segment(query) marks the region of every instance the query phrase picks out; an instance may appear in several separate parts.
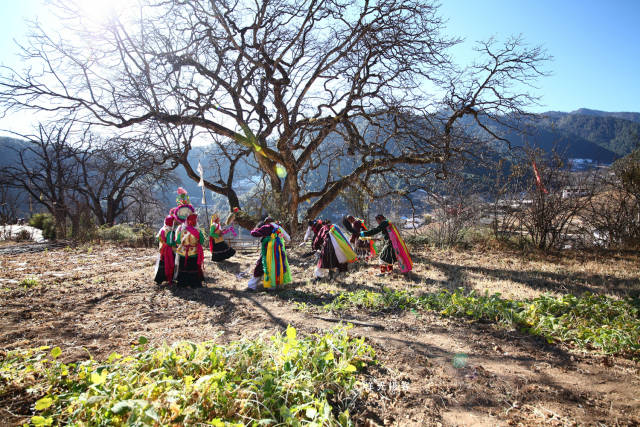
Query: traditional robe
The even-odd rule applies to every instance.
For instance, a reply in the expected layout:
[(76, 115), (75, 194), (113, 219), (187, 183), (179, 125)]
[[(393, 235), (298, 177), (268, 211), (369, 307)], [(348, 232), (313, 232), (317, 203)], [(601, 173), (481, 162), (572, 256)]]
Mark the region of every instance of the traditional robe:
[(361, 233), (364, 236), (372, 236), (382, 232), (383, 236), (383, 246), (380, 252), (380, 257), (381, 261), (387, 264), (391, 264), (398, 262), (400, 268), (403, 274), (412, 270), (412, 263), (410, 255), (405, 243), (400, 234), (395, 226), (386, 219), (375, 228)]
[(209, 232), (209, 247), (212, 254), (211, 261), (217, 262), (225, 260), (233, 256), (236, 251), (228, 245), (223, 236), (226, 232), (220, 225), (218, 221), (212, 221)]
[(254, 267), (253, 278), (249, 283), (249, 288), (256, 289), (257, 285), (260, 281), (265, 289), (274, 289), (291, 282), (291, 278), (290, 269), (286, 252), (285, 243), (290, 241), (290, 237), (283, 228), (276, 224), (272, 223), (268, 223), (251, 230), (251, 236), (261, 238), (260, 251), (260, 255)]
[(312, 250), (316, 250), (316, 240), (320, 231), (323, 226), (322, 220), (315, 220), (312, 225), (309, 226), (305, 235), (304, 238), (305, 241), (310, 239), (311, 246)]
[(154, 280), (158, 285), (165, 281), (172, 282), (174, 274), (174, 267), (175, 256), (174, 252), (175, 244), (173, 227), (165, 225), (158, 231), (157, 238), (159, 246), (159, 252), (156, 264), (156, 272)]
[(176, 236), (176, 270), (175, 277), (179, 286), (201, 287), (204, 277), (202, 266), (204, 259), (204, 253), (202, 245), (204, 244), (204, 233), (192, 226), (184, 224), (178, 230)]
[(353, 224), (350, 223), (345, 216), (343, 219), (343, 224), (345, 228), (351, 235), (349, 240), (352, 247), (360, 258), (374, 258), (377, 252), (373, 241), (360, 239), (360, 232), (368, 230), (363, 220), (356, 217)]
[[(342, 232), (336, 225), (330, 224), (325, 224), (320, 229), (314, 241), (313, 249), (320, 252), (320, 257), (318, 261), (317, 268), (330, 270), (336, 268), (342, 272), (347, 271), (347, 263), (355, 261), (358, 258)], [(317, 270), (315, 276), (322, 277), (322, 272)]]

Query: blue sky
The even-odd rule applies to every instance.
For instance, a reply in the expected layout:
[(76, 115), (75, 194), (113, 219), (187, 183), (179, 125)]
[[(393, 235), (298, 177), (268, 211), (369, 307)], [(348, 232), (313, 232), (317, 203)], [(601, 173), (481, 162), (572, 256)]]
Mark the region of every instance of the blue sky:
[[(543, 105), (532, 109), (539, 112), (548, 110), (571, 111), (582, 107), (610, 111), (640, 111), (640, 16), (640, 0), (612, 0), (608, 1), (582, 0), (442, 0), (441, 15), (448, 19), (447, 30), (448, 35), (463, 37), (467, 41), (453, 51), (462, 63), (471, 61), (471, 47), (474, 41), (494, 36), (500, 39), (520, 34), (531, 44), (542, 44), (554, 58), (547, 68), (553, 74), (537, 82)], [(23, 18), (35, 14), (46, 19), (47, 7), (44, 0), (0, 0), (0, 64), (15, 64), (15, 50), (12, 39), (23, 40), (26, 29)]]
[(494, 36), (501, 39), (514, 34), (521, 34), (529, 44), (543, 45), (554, 58), (547, 69), (553, 74), (538, 81), (543, 106), (534, 109), (538, 111), (556, 110), (571, 111), (582, 107), (610, 111), (640, 111), (640, 0), (553, 0), (442, 0), (441, 14), (448, 19), (448, 33), (462, 37), (467, 41), (462, 48), (456, 50), (459, 58), (469, 57), (472, 42)]

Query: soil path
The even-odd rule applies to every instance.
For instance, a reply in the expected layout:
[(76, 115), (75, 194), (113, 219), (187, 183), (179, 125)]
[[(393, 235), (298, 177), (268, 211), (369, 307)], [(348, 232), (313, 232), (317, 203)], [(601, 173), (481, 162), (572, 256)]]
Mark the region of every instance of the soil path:
[(293, 276), (298, 279), (286, 291), (253, 293), (244, 291), (256, 255), (239, 253), (231, 262), (206, 266), (206, 287), (199, 289), (181, 289), (155, 285), (152, 280), (155, 259), (153, 250), (110, 247), (85, 247), (73, 249), (53, 249), (37, 254), (0, 255), (0, 348), (9, 349), (58, 344), (63, 350), (63, 357), (72, 360), (91, 355), (99, 359), (114, 351), (126, 353), (141, 335), (155, 344), (185, 339), (196, 341), (214, 339), (221, 342), (281, 332), (289, 323), (304, 334), (322, 332), (346, 322), (353, 324), (352, 335), (363, 336), (375, 347), (380, 364), (363, 374), (362, 398), (354, 402), (352, 413), (362, 425), (638, 425), (640, 421), (640, 373), (637, 365), (628, 360), (580, 353), (493, 325), (443, 318), (431, 312), (369, 312), (365, 311), (329, 312), (322, 308), (340, 291), (362, 289), (378, 290), (383, 285), (416, 291), (435, 284), (446, 284), (446, 277), (436, 283), (433, 278), (444, 273), (426, 257), (409, 282), (399, 277), (376, 278), (368, 267), (362, 267), (332, 282), (311, 283), (311, 260), (300, 258), (295, 248), (290, 254)]

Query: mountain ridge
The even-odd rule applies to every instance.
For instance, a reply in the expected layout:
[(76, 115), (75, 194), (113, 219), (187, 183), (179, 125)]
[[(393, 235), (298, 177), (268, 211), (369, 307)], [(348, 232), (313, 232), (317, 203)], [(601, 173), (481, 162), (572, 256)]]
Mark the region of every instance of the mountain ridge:
[[(640, 147), (640, 112), (610, 112), (581, 108), (571, 112), (551, 111), (535, 115), (533, 120), (526, 121), (529, 132), (518, 132), (502, 129), (508, 140), (516, 147), (528, 144), (541, 148), (548, 152), (555, 150), (565, 157), (592, 159), (595, 163), (608, 164)], [(0, 168), (16, 161), (16, 154), (10, 147), (21, 148), (25, 146), (24, 140), (0, 135)], [(180, 166), (176, 171), (179, 184), (188, 190), (197, 205), (201, 196), (201, 189), (189, 178)], [(192, 149), (189, 158), (195, 169), (198, 159), (202, 159), (206, 175), (209, 179), (206, 169), (212, 167), (206, 163), (207, 146)], [(238, 182), (235, 190), (243, 194), (248, 191), (243, 184)], [(249, 173), (249, 169), (239, 171), (241, 176)], [(225, 202), (218, 199), (221, 208), (225, 209)], [(165, 194), (170, 199), (174, 198), (169, 194)], [(207, 192), (208, 200), (211, 193)], [(504, 152), (506, 148), (498, 151)], [(227, 172), (222, 170), (223, 175)]]

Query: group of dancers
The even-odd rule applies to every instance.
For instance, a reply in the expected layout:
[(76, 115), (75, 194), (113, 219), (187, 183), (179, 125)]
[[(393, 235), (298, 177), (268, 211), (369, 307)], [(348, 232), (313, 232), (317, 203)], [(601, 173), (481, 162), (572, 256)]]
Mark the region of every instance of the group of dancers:
[[(159, 246), (159, 252), (156, 264), (156, 272), (154, 280), (159, 284), (166, 282), (180, 286), (201, 287), (204, 279), (203, 267), (204, 255), (205, 233), (197, 227), (197, 215), (194, 208), (190, 203), (187, 191), (180, 187), (178, 191), (177, 204), (165, 218), (163, 227), (159, 231), (157, 235)], [(237, 211), (237, 207), (228, 217), (223, 224), (218, 214), (212, 215), (208, 235), (212, 261), (218, 262), (230, 258), (235, 254), (235, 250), (226, 243), (223, 236), (229, 233), (236, 234), (233, 224)]]
[(394, 264), (398, 263), (399, 271), (406, 274), (412, 270), (412, 263), (410, 254), (398, 230), (385, 216), (380, 214), (375, 217), (378, 226), (370, 230), (366, 226), (363, 220), (350, 215), (343, 218), (343, 226), (351, 235), (349, 239), (346, 238), (341, 228), (327, 220), (310, 220), (302, 244), (311, 239), (312, 254), (315, 253), (318, 259), (314, 273), (316, 279), (346, 272), (348, 264), (361, 259), (369, 261), (374, 259), (378, 254), (378, 250), (371, 237), (383, 233), (382, 246), (379, 252), (380, 268), (380, 275), (392, 273)]
[[(308, 222), (308, 227), (301, 246), (311, 240), (311, 252), (302, 256), (316, 256), (314, 281), (346, 272), (348, 264), (360, 259), (373, 260), (379, 253), (380, 265), (380, 275), (393, 273), (394, 264), (398, 265), (399, 272), (406, 274), (412, 270), (412, 262), (408, 249), (396, 227), (382, 215), (375, 216), (377, 227), (369, 230), (361, 219), (349, 215), (343, 218), (343, 225), (349, 234), (348, 238), (340, 227), (328, 220), (312, 220)], [(176, 207), (171, 210), (158, 234), (159, 250), (156, 266), (155, 282), (159, 284), (166, 282), (180, 286), (201, 287), (204, 279), (203, 269), (205, 234), (197, 228), (197, 216), (185, 190), (179, 187)], [(253, 277), (248, 281), (247, 291), (254, 291), (260, 288), (276, 289), (292, 282), (286, 247), (291, 239), (285, 229), (270, 216), (265, 216), (249, 234), (260, 239), (260, 253), (253, 270)], [(212, 261), (217, 262), (223, 261), (233, 256), (236, 251), (225, 241), (224, 236), (230, 233), (237, 236), (233, 223), (239, 209), (235, 208), (223, 223), (218, 214), (212, 215), (209, 225), (209, 246)], [(379, 251), (371, 237), (382, 232), (382, 245)]]

